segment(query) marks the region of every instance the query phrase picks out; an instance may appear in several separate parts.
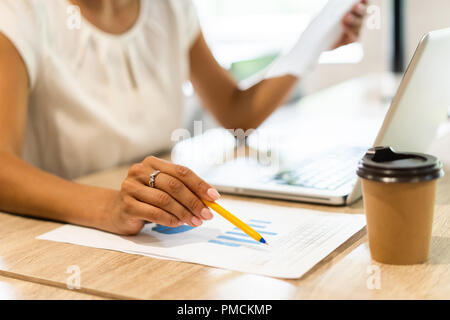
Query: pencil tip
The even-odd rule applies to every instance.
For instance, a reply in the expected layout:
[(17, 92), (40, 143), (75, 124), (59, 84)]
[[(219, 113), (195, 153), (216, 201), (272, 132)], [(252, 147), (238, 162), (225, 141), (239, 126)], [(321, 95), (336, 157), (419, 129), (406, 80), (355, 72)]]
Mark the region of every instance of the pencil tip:
[(267, 244), (266, 240), (263, 238), (261, 238), (259, 242), (264, 243), (262, 244)]

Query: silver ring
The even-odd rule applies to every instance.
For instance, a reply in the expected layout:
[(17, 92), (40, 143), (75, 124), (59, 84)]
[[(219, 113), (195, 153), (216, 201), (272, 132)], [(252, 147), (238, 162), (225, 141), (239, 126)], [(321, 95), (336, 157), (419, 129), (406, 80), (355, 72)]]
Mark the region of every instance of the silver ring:
[(157, 170), (153, 172), (150, 176), (149, 185), (151, 188), (155, 188), (155, 183), (156, 177), (162, 172), (159, 170)]

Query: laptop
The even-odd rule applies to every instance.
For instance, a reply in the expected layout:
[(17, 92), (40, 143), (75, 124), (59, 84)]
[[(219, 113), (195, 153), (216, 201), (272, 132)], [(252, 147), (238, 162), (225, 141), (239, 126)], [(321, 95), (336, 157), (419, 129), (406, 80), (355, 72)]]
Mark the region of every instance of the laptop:
[(386, 115), (373, 145), (348, 147), (329, 151), (311, 158), (306, 158), (289, 168), (284, 168), (278, 172), (268, 175), (250, 173), (256, 169), (239, 162), (233, 162), (224, 164), (202, 177), (223, 193), (333, 205), (348, 205), (361, 198), (361, 188), (356, 173), (357, 163), (368, 149), (375, 146), (390, 146), (399, 151), (426, 152), (434, 139), (439, 125), (447, 119), (448, 108), (450, 104), (450, 28), (430, 32), (423, 37), (418, 46)]

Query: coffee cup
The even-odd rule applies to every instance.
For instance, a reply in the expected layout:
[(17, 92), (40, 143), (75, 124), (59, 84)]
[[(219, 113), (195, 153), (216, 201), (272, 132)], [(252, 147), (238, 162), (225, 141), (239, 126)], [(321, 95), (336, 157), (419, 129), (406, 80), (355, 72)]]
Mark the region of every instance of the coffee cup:
[(376, 261), (387, 264), (402, 265), (417, 264), (425, 262), (428, 258), (430, 245), (437, 183), (437, 179), (444, 175), (441, 162), (435, 157), (430, 155), (417, 153), (398, 153), (389, 147), (376, 147), (368, 151), (359, 163), (357, 173), (362, 182), (363, 198), (366, 217), (370, 251), (372, 258)]

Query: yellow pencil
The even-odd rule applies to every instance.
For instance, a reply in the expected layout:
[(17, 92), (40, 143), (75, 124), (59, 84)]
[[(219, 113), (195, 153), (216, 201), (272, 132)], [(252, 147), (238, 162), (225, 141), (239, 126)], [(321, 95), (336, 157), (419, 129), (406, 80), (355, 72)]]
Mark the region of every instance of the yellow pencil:
[(268, 244), (264, 238), (257, 232), (245, 223), (225, 209), (216, 203), (214, 202), (210, 202), (206, 200), (203, 200), (206, 206), (210, 207), (212, 209), (219, 214), (238, 228), (244, 232), (256, 241), (264, 244)]

